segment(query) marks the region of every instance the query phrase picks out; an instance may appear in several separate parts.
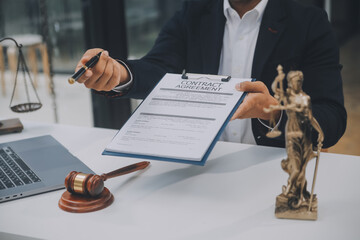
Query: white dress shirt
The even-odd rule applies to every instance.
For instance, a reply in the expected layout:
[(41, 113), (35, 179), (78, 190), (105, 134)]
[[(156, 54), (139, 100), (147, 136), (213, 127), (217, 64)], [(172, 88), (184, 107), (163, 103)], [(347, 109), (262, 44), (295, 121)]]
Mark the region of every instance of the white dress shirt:
[[(251, 78), (252, 64), (258, 35), (263, 14), (268, 1), (269, 0), (261, 0), (255, 8), (245, 13), (241, 19), (239, 15), (230, 5), (228, 0), (224, 0), (224, 14), (226, 18), (225, 31), (224, 29), (223, 43), (218, 74), (221, 75), (228, 75), (239, 78)], [(219, 140), (226, 141), (252, 144), (256, 144), (252, 131), (251, 123), (251, 119), (237, 119), (229, 122), (222, 135)]]

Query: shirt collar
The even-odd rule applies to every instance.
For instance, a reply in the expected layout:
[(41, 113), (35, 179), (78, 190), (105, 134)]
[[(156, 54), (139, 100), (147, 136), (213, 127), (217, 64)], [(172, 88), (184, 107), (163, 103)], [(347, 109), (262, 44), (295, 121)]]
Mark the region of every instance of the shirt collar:
[[(268, 2), (268, 0), (261, 0), (253, 9), (248, 12), (255, 11), (258, 13), (256, 21), (261, 21), (263, 15), (267, 4)], [(228, 21), (231, 17), (230, 12), (231, 11), (230, 9), (234, 10), (230, 5), (229, 0), (224, 0), (224, 6), (223, 4), (224, 14), (225, 16)]]

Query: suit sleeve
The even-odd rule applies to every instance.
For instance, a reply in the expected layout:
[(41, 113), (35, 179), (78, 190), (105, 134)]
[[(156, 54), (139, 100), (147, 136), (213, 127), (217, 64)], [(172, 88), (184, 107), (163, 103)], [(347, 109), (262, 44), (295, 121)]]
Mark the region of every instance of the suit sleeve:
[[(325, 138), (323, 147), (327, 148), (335, 144), (341, 137), (344, 133), (346, 128), (347, 114), (344, 105), (344, 99), (342, 86), (341, 69), (342, 67), (339, 63), (339, 49), (333, 32), (330, 24), (327, 18), (327, 14), (322, 10), (320, 14), (315, 14), (313, 22), (309, 25), (308, 40), (305, 49), (305, 59), (302, 67), (305, 78), (303, 88), (306, 93), (311, 96), (313, 115), (319, 123), (324, 133)], [(314, 132), (313, 137), (314, 145), (317, 141), (317, 133)]]
[(167, 73), (181, 73), (185, 66), (186, 52), (186, 42), (185, 44), (186, 33), (183, 22), (184, 16), (187, 11), (187, 3), (185, 2), (182, 10), (177, 12), (167, 23), (162, 29), (153, 47), (148, 54), (146, 54), (143, 58), (136, 60), (123, 60), (129, 68), (133, 76), (133, 83), (127, 94), (120, 94), (112, 91), (110, 92), (99, 92), (99, 93), (108, 97), (125, 97), (141, 99), (145, 98), (147, 95), (154, 87), (161, 78)]

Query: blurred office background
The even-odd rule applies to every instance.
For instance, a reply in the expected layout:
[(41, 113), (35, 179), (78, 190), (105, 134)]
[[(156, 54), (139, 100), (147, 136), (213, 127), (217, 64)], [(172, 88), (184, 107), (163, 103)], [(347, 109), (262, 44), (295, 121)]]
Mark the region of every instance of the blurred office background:
[[(127, 99), (116, 100), (104, 98), (93, 93), (79, 84), (69, 85), (66, 79), (72, 74), (77, 63), (86, 49), (94, 47), (99, 47), (109, 50), (111, 56), (115, 58), (138, 58), (144, 55), (152, 46), (162, 26), (181, 6), (183, 1), (163, 0), (0, 0), (0, 38), (6, 37), (37, 36), (46, 44), (50, 59), (51, 78), (53, 83), (54, 93), (49, 90), (49, 78), (44, 75), (43, 53), (36, 49), (35, 61), (28, 59), (30, 50), (23, 46), (25, 56), (28, 64), (36, 65), (39, 71), (37, 78), (37, 91), (43, 104), (43, 108), (35, 112), (23, 114), (17, 114), (10, 111), (9, 106), (14, 80), (14, 75), (10, 68), (9, 44), (0, 43), (2, 55), (4, 59), (5, 69), (4, 73), (5, 85), (0, 85), (0, 119), (17, 117), (23, 120), (51, 122), (57, 122), (61, 124), (72, 124), (80, 126), (92, 126), (118, 129), (126, 120), (138, 102)], [(343, 77), (345, 98), (348, 115), (348, 127), (345, 135), (336, 146), (331, 148), (330, 152), (360, 155), (360, 149), (357, 145), (360, 141), (360, 107), (358, 103), (360, 99), (360, 83), (357, 78), (360, 74), (360, 9), (360, 1), (356, 0), (339, 1), (335, 0), (296, 0), (303, 3), (315, 5), (326, 10), (333, 26), (341, 48), (341, 62), (344, 66), (342, 73)], [(24, 93), (21, 85), (13, 98), (21, 98)], [(30, 71), (33, 77), (34, 73)]]

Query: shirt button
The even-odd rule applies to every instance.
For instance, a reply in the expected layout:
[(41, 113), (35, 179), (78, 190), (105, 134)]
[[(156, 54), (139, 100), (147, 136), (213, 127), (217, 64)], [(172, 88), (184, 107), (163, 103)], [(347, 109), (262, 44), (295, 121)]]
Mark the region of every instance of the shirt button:
[(257, 136), (257, 139), (260, 139), (261, 137), (262, 136)]
[(243, 40), (244, 38), (245, 37), (241, 36), (240, 35), (239, 40)]
[(233, 136), (236, 136), (238, 134), (235, 132), (233, 132)]

